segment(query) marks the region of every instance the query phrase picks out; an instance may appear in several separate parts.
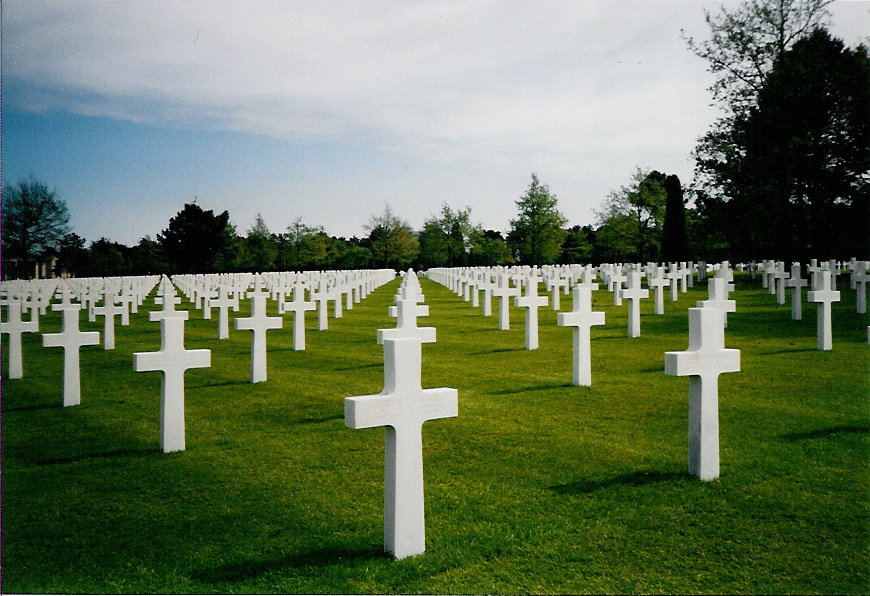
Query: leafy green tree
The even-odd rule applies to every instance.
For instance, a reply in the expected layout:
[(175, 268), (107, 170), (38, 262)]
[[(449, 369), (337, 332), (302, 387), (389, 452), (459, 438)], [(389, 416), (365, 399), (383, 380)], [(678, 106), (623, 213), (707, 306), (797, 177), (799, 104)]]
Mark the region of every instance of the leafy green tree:
[(29, 180), (23, 180), (14, 185), (7, 184), (3, 188), (2, 205), (2, 262), (4, 277), (28, 278), (33, 276), (36, 263), (44, 257), (57, 252), (63, 239), (70, 231), (69, 224), (69, 213), (65, 202), (44, 184), (31, 177)]
[(233, 246), (236, 233), (229, 221), (229, 213), (225, 211), (217, 215), (211, 210), (204, 210), (195, 203), (189, 203), (169, 221), (169, 226), (158, 235), (158, 240), (166, 256), (171, 273), (205, 273), (229, 271), (234, 267), (234, 258), (237, 248)]
[(685, 205), (683, 188), (677, 175), (670, 175), (665, 178), (664, 186), (666, 194), (666, 200), (662, 233), (661, 252), (661, 261), (668, 262), (677, 262), (689, 260)]
[(147, 275), (162, 274), (168, 271), (168, 266), (160, 244), (149, 236), (151, 235), (146, 235), (130, 250), (130, 273), (133, 275)]
[(304, 223), (301, 218), (297, 218), (287, 229), (286, 233), (280, 238), (278, 260), (279, 268), (287, 270), (313, 270), (325, 268), (329, 253), (329, 238), (321, 227), (310, 226)]
[[(657, 258), (659, 251), (666, 198), (665, 182), (666, 176), (655, 170), (647, 172), (637, 168), (629, 184), (616, 191), (611, 192), (596, 215), (600, 226), (597, 240), (600, 253), (613, 256), (620, 255), (620, 261), (648, 262)], [(602, 243), (612, 243), (612, 247), (607, 247)]]
[(101, 236), (100, 240), (93, 241), (88, 249), (87, 263), (84, 269), (84, 275), (88, 277), (105, 277), (126, 275), (128, 271), (125, 254), (129, 249), (125, 246)]
[(724, 233), (736, 258), (747, 259), (760, 254), (783, 260), (806, 260), (813, 256), (827, 258), (842, 254), (868, 254), (867, 223), (870, 219), (870, 187), (867, 183), (870, 160), (870, 92), (870, 62), (866, 46), (851, 50), (820, 28), (795, 43), (774, 66), (758, 95), (757, 105), (733, 122), (732, 137), (739, 150), (730, 152), (727, 159), (707, 163), (724, 192), (702, 196), (698, 206), (709, 222)]
[(254, 225), (247, 232), (244, 244), (244, 269), (259, 272), (273, 270), (278, 252), (278, 248), (273, 235), (258, 212)]
[(540, 183), (536, 174), (532, 172), (530, 188), (516, 203), (519, 212), (517, 218), (511, 221), (511, 229), (508, 234), (507, 241), (518, 261), (523, 264), (554, 264), (560, 256), (565, 234), (563, 227), (568, 220), (557, 210), (557, 198), (550, 191), (547, 185)]
[(88, 253), (85, 239), (72, 232), (65, 235), (60, 242), (58, 252), (57, 275), (65, 275), (76, 276), (86, 268)]
[(510, 249), (501, 232), (493, 230), (488, 230), (476, 229), (471, 236), (471, 246), (469, 256), (470, 264), (476, 266), (485, 266), (508, 265), (514, 263), (514, 259)]
[(562, 247), (562, 252), (559, 261), (564, 264), (587, 263), (591, 260), (593, 251), (593, 246), (590, 240), (591, 227), (576, 225), (566, 230), (565, 241)]
[(373, 263), (375, 267), (390, 268), (403, 270), (410, 266), (417, 257), (419, 250), (419, 244), (409, 224), (394, 214), (390, 206), (386, 205), (382, 214), (372, 216), (366, 227), (369, 233)]
[(454, 211), (445, 203), (442, 207), (439, 216), (433, 216), (424, 221), (423, 229), (419, 236), (420, 250), (420, 264), (424, 267), (445, 267), (467, 266), (472, 237), (479, 228), (470, 223), (470, 207)]

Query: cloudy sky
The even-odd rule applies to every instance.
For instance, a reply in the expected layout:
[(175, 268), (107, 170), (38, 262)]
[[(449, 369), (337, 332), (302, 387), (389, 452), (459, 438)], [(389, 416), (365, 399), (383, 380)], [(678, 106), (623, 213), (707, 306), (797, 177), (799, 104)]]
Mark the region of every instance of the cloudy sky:
[[(260, 212), (273, 232), (282, 232), (296, 217), (341, 236), (365, 235), (364, 224), (388, 204), (416, 229), (445, 202), (454, 208), (471, 207), (473, 220), (488, 228), (506, 230), (533, 171), (551, 188), (570, 224), (589, 225), (607, 192), (626, 184), (637, 166), (678, 174), (685, 184), (692, 180), (691, 149), (717, 115), (707, 89), (712, 80), (704, 62), (688, 51), (679, 31), (705, 39), (704, 7), (716, 12), (721, 3), (696, 0), (649, 0), (499, 1), (467, 0), (348, 2), (193, 0), (92, 1), (4, 0), (2, 4), (2, 182), (14, 183), (31, 175), (55, 189), (68, 205), (74, 230), (89, 241), (104, 237), (127, 244), (158, 234), (187, 201), (218, 212), (227, 209), (240, 234), (245, 233)], [(870, 32), (870, 2), (837, 1), (832, 7), (832, 32), (854, 47)]]

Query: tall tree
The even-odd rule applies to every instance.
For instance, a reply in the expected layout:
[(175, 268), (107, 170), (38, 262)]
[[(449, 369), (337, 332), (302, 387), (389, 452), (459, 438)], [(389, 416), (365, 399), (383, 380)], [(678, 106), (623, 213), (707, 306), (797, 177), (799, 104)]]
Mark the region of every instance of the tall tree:
[(42, 258), (58, 250), (65, 235), (70, 232), (69, 224), (69, 213), (65, 202), (44, 184), (32, 177), (28, 180), (19, 181), (17, 185), (8, 185), (3, 186), (2, 207), (2, 263), (5, 277), (19, 277), (28, 278), (33, 276), (35, 264)]
[(408, 267), (417, 257), (419, 250), (419, 244), (409, 224), (394, 214), (391, 208), (387, 203), (382, 214), (372, 216), (366, 227), (369, 232), (373, 262), (375, 266), (402, 270)]
[(737, 258), (750, 258), (757, 255), (786, 260), (835, 257), (844, 252), (866, 254), (870, 208), (870, 113), (866, 106), (870, 104), (870, 65), (866, 46), (851, 50), (820, 28), (794, 44), (776, 63), (758, 94), (757, 105), (733, 122), (732, 135), (740, 150), (731, 152), (728, 159), (710, 164), (724, 191), (721, 195), (705, 196), (699, 205), (708, 219), (724, 230)]
[(261, 272), (270, 270), (274, 267), (278, 251), (277, 245), (270, 230), (264, 221), (260, 213), (258, 213), (254, 224), (247, 232), (244, 243), (245, 251), (244, 269)]
[(72, 232), (65, 235), (60, 242), (58, 253), (57, 274), (61, 276), (67, 275), (74, 276), (81, 274), (86, 267), (88, 252), (85, 247), (86, 243), (85, 239)]
[(172, 273), (203, 273), (227, 271), (233, 267), (232, 260), (233, 256), (229, 250), (236, 235), (229, 221), (229, 213), (225, 211), (217, 215), (211, 210), (204, 210), (195, 203), (189, 203), (171, 219), (167, 228), (158, 235), (158, 241), (163, 249)]
[(501, 233), (495, 230), (483, 230), (479, 228), (472, 233), (471, 240), (471, 246), (469, 254), (469, 264), (477, 266), (485, 266), (508, 265), (514, 263), (514, 258), (508, 245)]
[(420, 264), (425, 267), (435, 267), (444, 266), (451, 267), (468, 265), (468, 259), (473, 234), (479, 229), (470, 222), (470, 207), (454, 211), (444, 202), (439, 216), (432, 216), (424, 221), (423, 229), (419, 236), (420, 250)]
[(668, 175), (664, 182), (666, 197), (661, 246), (661, 261), (668, 262), (677, 262), (689, 260), (685, 204), (683, 188), (677, 175)]
[(584, 263), (588, 263), (592, 256), (593, 246), (590, 241), (591, 229), (589, 226), (582, 226), (576, 225), (566, 230), (565, 240), (560, 258), (560, 263), (567, 264)]
[(560, 255), (565, 236), (563, 228), (567, 220), (557, 208), (557, 197), (551, 193), (546, 184), (541, 184), (536, 174), (532, 173), (530, 186), (524, 195), (516, 202), (518, 209), (517, 219), (511, 220), (511, 229), (508, 234), (507, 241), (519, 262), (523, 264), (551, 264), (556, 262)]
[(638, 262), (645, 262), (657, 259), (660, 247), (662, 226), (666, 202), (665, 175), (655, 170), (647, 172), (637, 168), (629, 184), (611, 192), (605, 200), (600, 211), (596, 213), (600, 228), (597, 240), (599, 244), (609, 242), (612, 246), (608, 248), (598, 248), (605, 255)]

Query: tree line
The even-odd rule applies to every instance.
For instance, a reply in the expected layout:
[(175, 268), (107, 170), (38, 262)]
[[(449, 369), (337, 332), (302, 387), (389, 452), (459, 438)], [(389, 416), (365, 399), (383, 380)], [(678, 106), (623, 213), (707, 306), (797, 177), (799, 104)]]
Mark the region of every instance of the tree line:
[(527, 191), (515, 202), (516, 214), (505, 234), (474, 223), (470, 207), (454, 208), (445, 203), (415, 230), (388, 206), (369, 220), (363, 237), (342, 238), (297, 219), (285, 231), (272, 231), (259, 214), (252, 228), (239, 234), (227, 211), (216, 214), (194, 202), (186, 204), (154, 239), (147, 235), (131, 248), (104, 238), (89, 243), (69, 229), (67, 205), (55, 193), (33, 178), (3, 187), (3, 277), (33, 277), (34, 264), (52, 258), (58, 271), (83, 276), (128, 274), (415, 267), (521, 264), (773, 259), (805, 262), (812, 258), (866, 258), (870, 253), (870, 63), (867, 47), (848, 48), (825, 29), (829, 0), (746, 0), (735, 9), (705, 14), (712, 35), (702, 43), (687, 37), (688, 48), (707, 62), (716, 79), (710, 91), (724, 112), (695, 147), (695, 175), (691, 185), (683, 185), (676, 175), (638, 167), (625, 185), (613, 191), (601, 202), (594, 225), (568, 226), (554, 193), (533, 172)]

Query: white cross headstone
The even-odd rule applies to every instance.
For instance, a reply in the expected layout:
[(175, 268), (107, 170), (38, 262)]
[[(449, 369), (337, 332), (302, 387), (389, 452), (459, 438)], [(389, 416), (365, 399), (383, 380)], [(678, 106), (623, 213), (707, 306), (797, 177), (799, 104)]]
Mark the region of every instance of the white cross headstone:
[(492, 292), (494, 296), (500, 298), (499, 323), (499, 330), (508, 330), (510, 327), (510, 314), (509, 309), (511, 296), (517, 297), (520, 292), (519, 288), (510, 286), (510, 277), (504, 273), (499, 276), (499, 284)]
[(665, 352), (665, 374), (677, 376), (690, 376), (688, 443), (688, 471), (702, 480), (712, 480), (719, 477), (718, 376), (723, 373), (740, 371), (740, 350), (724, 348), (724, 311), (718, 308), (689, 308), (689, 346), (686, 352)]
[(817, 310), (817, 349), (827, 351), (832, 349), (831, 304), (840, 300), (840, 292), (831, 289), (831, 271), (819, 271), (814, 275), (813, 282), (814, 289), (808, 292), (807, 298), (809, 302), (818, 303)]
[(863, 261), (855, 263), (855, 268), (851, 277), (851, 281), (856, 291), (856, 313), (864, 315), (867, 311), (867, 298), (866, 285), (870, 280), (870, 276), (867, 271), (867, 263)]
[(708, 279), (708, 300), (696, 302), (696, 306), (700, 308), (707, 308), (705, 307), (717, 308), (723, 311), (723, 325), (727, 328), (727, 313), (736, 312), (736, 301), (728, 299), (727, 282), (725, 278), (717, 276)]
[(628, 317), (628, 337), (635, 338), (640, 336), (640, 300), (649, 296), (649, 290), (641, 288), (641, 276), (639, 272), (630, 270), (627, 280), (628, 287), (622, 291), (623, 297), (629, 300)]
[(251, 317), (234, 319), (235, 330), (252, 330), (251, 350), (250, 383), (262, 382), (267, 380), (267, 365), (266, 334), (268, 330), (282, 328), (283, 322), (282, 317), (268, 317), (267, 312), (267, 306), (266, 301), (269, 296), (268, 292), (256, 288), (254, 291), (247, 293), (251, 303)]
[(9, 303), (7, 310), (7, 321), (0, 323), (0, 333), (9, 334), (9, 379), (21, 379), (23, 374), (21, 334), (38, 332), (38, 315), (32, 311), (31, 321), (22, 321), (21, 316), (21, 302), (14, 300)]
[(316, 306), (314, 302), (304, 300), (305, 287), (302, 283), (298, 283), (293, 286), (293, 302), (284, 302), (284, 311), (293, 311), (293, 349), (297, 351), (305, 350), (305, 318), (304, 313), (307, 311), (315, 310)]
[(526, 295), (515, 297), (515, 305), (526, 309), (525, 320), (525, 350), (533, 350), (538, 348), (538, 308), (548, 305), (548, 301), (547, 297), (538, 295), (538, 283), (537, 272), (533, 271), (527, 282)]
[(95, 306), (91, 308), (95, 316), (104, 316), (104, 322), (103, 345), (105, 350), (110, 350), (115, 349), (115, 317), (123, 315), (126, 310), (126, 306), (116, 304), (116, 298), (113, 293), (107, 290), (104, 295), (104, 302), (103, 306)]
[(79, 350), (83, 346), (100, 344), (100, 332), (84, 332), (79, 330), (79, 313), (82, 305), (70, 303), (66, 299), (63, 303), (52, 305), (52, 310), (62, 311), (63, 315), (62, 331), (58, 333), (43, 334), (42, 338), (44, 347), (60, 347), (64, 348), (63, 399), (63, 407), (78, 405), (81, 401), (80, 378), (80, 359)]
[(657, 267), (655, 275), (647, 280), (649, 287), (654, 289), (655, 293), (655, 304), (654, 313), (657, 315), (664, 315), (664, 287), (670, 286), (671, 282), (666, 276), (664, 267)]
[(791, 268), (790, 277), (785, 283), (787, 286), (792, 288), (791, 313), (792, 320), (802, 320), (802, 288), (808, 285), (808, 280), (801, 278), (801, 267), (800, 263), (793, 263)]
[(227, 339), (229, 336), (229, 309), (233, 308), (234, 312), (238, 310), (238, 295), (230, 299), (228, 287), (223, 284), (219, 286), (217, 298), (210, 298), (209, 303), (210, 307), (218, 309), (218, 339)]
[(335, 299), (335, 294), (329, 290), (327, 280), (321, 279), (317, 290), (311, 296), (312, 300), (318, 304), (318, 330), (328, 330), (328, 301)]
[(574, 286), (572, 311), (557, 314), (557, 325), (562, 326), (569, 326), (574, 327), (573, 334), (573, 384), (579, 386), (591, 386), (591, 347), (590, 326), (595, 325), (603, 325), (605, 321), (605, 312), (591, 311), (591, 288), (579, 284)]
[(379, 330), (379, 338), (384, 344), (384, 390), (379, 394), (345, 398), (345, 425), (357, 429), (385, 426), (384, 549), (398, 559), (423, 553), (425, 549), (425, 522), (423, 484), (422, 424), (429, 420), (458, 416), (458, 392), (452, 388), (421, 389), (421, 346), (424, 341), (434, 341), (434, 329), (416, 327), (416, 318), (419, 307), (413, 299), (401, 300), (396, 313), (404, 329), (393, 337), (384, 330)]
[(161, 390), (160, 426), (160, 448), (164, 453), (185, 450), (184, 375), (186, 370), (194, 368), (207, 368), (211, 366), (211, 353), (209, 349), (186, 350), (184, 346), (184, 324), (188, 317), (187, 311), (174, 311), (174, 300), (164, 299), (164, 310), (148, 313), (151, 321), (161, 321), (161, 349), (155, 352), (141, 352), (133, 354), (133, 369), (137, 372), (163, 371)]

